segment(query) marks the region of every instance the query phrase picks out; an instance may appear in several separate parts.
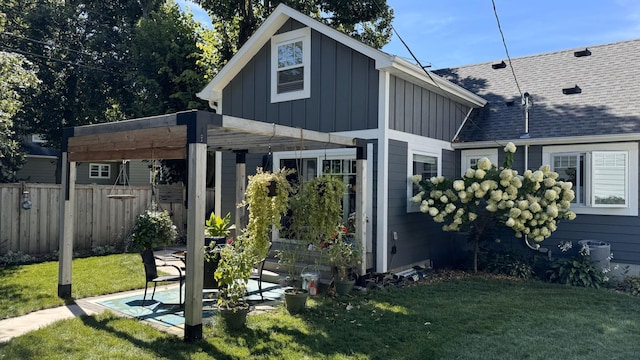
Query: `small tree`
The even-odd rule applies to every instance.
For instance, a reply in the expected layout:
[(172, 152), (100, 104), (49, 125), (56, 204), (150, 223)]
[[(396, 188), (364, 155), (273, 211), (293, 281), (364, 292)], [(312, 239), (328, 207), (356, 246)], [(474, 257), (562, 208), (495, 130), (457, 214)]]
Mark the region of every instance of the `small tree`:
[(461, 179), (451, 180), (441, 176), (423, 180), (418, 174), (411, 180), (422, 189), (411, 201), (420, 203), (420, 211), (429, 214), (436, 222), (445, 223), (443, 231), (455, 231), (470, 230), (474, 247), (474, 271), (477, 271), (477, 261), (480, 242), (485, 231), (495, 223), (502, 223), (514, 231), (517, 238), (525, 237), (527, 245), (535, 248), (539, 247), (538, 243), (549, 237), (556, 230), (559, 219), (574, 219), (576, 215), (570, 209), (570, 203), (575, 197), (571, 182), (557, 181), (558, 174), (550, 170), (550, 165), (543, 165), (537, 171), (526, 170), (523, 176), (511, 168), (516, 147), (510, 141), (505, 148), (505, 159), (502, 167), (498, 168), (487, 158), (480, 159), (475, 169), (469, 168)]

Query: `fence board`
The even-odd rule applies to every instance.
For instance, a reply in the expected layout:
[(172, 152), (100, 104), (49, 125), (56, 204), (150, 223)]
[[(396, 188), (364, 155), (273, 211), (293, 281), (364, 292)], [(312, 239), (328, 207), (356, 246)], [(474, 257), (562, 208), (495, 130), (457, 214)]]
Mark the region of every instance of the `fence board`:
[[(60, 184), (32, 184), (24, 184), (30, 193), (33, 206), (31, 210), (22, 210), (20, 206), (22, 199), (22, 184), (0, 184), (0, 256), (6, 254), (9, 250), (35, 254), (49, 253), (59, 249), (59, 211), (61, 198)], [(150, 206), (152, 195), (149, 187), (131, 187), (127, 190), (136, 195), (136, 198), (123, 200), (111, 199), (106, 196), (112, 191), (112, 185), (76, 185), (76, 199), (74, 219), (74, 250), (90, 250), (96, 246), (113, 245), (122, 245), (132, 229), (138, 215)], [(170, 212), (173, 220), (181, 233), (185, 232), (187, 219), (183, 201), (159, 205), (164, 209)], [(214, 189), (207, 189), (207, 209), (212, 209), (214, 202)], [(123, 193), (123, 189), (116, 187), (116, 193)]]

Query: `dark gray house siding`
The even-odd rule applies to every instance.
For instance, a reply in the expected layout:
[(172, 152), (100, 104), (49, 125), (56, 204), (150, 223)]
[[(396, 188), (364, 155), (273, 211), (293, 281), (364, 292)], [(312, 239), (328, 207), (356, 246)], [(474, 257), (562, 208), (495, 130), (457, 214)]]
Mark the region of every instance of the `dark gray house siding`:
[[(224, 152), (222, 154), (222, 163), (221, 206), (222, 213), (219, 215), (224, 216), (229, 212), (231, 214), (232, 222), (235, 222), (236, 198), (236, 154), (232, 153)], [(246, 171), (247, 177), (256, 173), (256, 168), (262, 166), (262, 154), (246, 154)], [(207, 209), (207, 211), (211, 211), (214, 209)]]
[(43, 158), (27, 157), (27, 160), (22, 168), (16, 174), (18, 179), (33, 183), (55, 183), (56, 179), (55, 176), (57, 159)]
[[(441, 230), (442, 224), (437, 224), (426, 214), (419, 212), (407, 213), (407, 180), (409, 175), (407, 171), (407, 160), (408, 146), (405, 142), (389, 140), (388, 181), (388, 195), (389, 199), (388, 208), (388, 268), (393, 269), (404, 265), (422, 261), (428, 258), (433, 261), (434, 266), (441, 267), (450, 265), (456, 254), (451, 252), (453, 248), (452, 235)], [(443, 151), (442, 155), (443, 165), (443, 175), (450, 177), (455, 169), (455, 151)], [(393, 232), (397, 233), (398, 241), (393, 241)], [(394, 244), (396, 248), (396, 254), (391, 254)]]
[(464, 120), (469, 108), (443, 96), (406, 81), (395, 76), (390, 76), (390, 94), (389, 127), (392, 129), (445, 141), (451, 141)]
[[(378, 111), (378, 90), (379, 76), (373, 60), (312, 29), (311, 38), (311, 98), (275, 103), (270, 102), (270, 42), (266, 43), (261, 49), (223, 90), (222, 114), (261, 121), (325, 132), (372, 129), (377, 127)], [(290, 21), (283, 28), (290, 29), (294, 28)]]

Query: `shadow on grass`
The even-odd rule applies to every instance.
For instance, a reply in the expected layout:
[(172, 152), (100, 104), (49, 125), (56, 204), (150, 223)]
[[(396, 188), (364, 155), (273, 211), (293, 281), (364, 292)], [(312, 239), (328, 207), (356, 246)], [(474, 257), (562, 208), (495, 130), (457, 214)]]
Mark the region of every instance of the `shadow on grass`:
[(108, 333), (130, 343), (139, 348), (156, 354), (158, 358), (168, 356), (173, 359), (191, 359), (193, 354), (203, 352), (216, 359), (232, 359), (234, 358), (222, 352), (216, 347), (205, 341), (201, 341), (188, 344), (177, 338), (172, 339), (168, 341), (165, 336), (154, 338), (150, 341), (146, 341), (138, 338), (125, 331), (118, 329), (117, 321), (122, 320), (119, 318), (107, 318), (101, 319), (91, 316), (80, 317), (85, 325), (99, 331), (109, 332)]

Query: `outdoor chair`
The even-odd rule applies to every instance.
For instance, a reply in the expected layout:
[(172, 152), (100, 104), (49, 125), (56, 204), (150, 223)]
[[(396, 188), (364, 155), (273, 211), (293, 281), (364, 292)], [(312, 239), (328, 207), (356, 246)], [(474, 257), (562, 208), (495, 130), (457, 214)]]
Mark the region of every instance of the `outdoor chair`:
[[(264, 267), (266, 261), (266, 257), (257, 262), (251, 272), (250, 279), (257, 280), (259, 292), (262, 300), (264, 301), (264, 297), (262, 287), (262, 278)], [(269, 249), (267, 253), (267, 257), (271, 250), (272, 244), (271, 242), (269, 245)]]
[[(143, 307), (145, 303), (148, 285), (152, 281), (154, 285), (151, 299), (153, 300), (155, 293), (157, 282), (179, 282), (179, 304), (182, 305), (182, 286), (185, 280), (182, 270), (176, 265), (166, 263), (160, 264), (156, 264), (156, 259), (164, 260), (155, 256), (154, 255), (152, 250), (148, 249), (143, 251), (141, 255), (144, 266), (146, 279), (145, 284), (145, 290), (143, 298)], [(161, 267), (172, 267), (176, 269), (179, 275), (166, 275), (158, 276), (158, 269)]]

